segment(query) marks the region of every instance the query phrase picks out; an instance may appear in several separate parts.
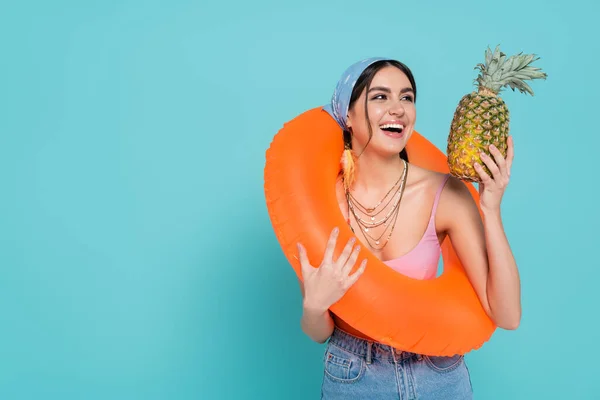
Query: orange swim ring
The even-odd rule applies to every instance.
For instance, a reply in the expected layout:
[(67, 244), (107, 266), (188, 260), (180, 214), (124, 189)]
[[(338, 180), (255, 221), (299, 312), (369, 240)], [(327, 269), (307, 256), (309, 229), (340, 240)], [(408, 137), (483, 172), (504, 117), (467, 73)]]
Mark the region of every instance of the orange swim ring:
[[(496, 327), (484, 310), (448, 237), (441, 244), (444, 270), (439, 277), (429, 280), (414, 279), (393, 270), (363, 246), (359, 258), (367, 258), (369, 266), (360, 278), (330, 310), (355, 329), (379, 342), (405, 351), (434, 356), (449, 356), (466, 353), (482, 346), (492, 335)], [(344, 218), (337, 201), (335, 187), (340, 168), (340, 160), (344, 148), (342, 128), (331, 115), (320, 106), (306, 112), (287, 122), (275, 136), (266, 154), (266, 163), (264, 171), (264, 187), (268, 212), (277, 238), (285, 255), (299, 278), (302, 279), (300, 263), (297, 258), (296, 242), (302, 242), (311, 260), (321, 260), (331, 231), (336, 226), (340, 228), (335, 255), (339, 255), (347, 241), (354, 235)], [(444, 173), (449, 171), (445, 154), (414, 130), (405, 147), (411, 163), (424, 168)], [(466, 184), (478, 205), (478, 194), (473, 185)]]

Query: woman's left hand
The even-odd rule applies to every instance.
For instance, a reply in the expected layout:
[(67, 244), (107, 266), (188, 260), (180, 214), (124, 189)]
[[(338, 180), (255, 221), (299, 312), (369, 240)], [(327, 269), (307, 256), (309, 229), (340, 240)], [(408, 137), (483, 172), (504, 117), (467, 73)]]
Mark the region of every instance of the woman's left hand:
[(489, 149), (493, 157), (490, 157), (486, 154), (482, 153), (481, 158), (492, 174), (492, 178), (487, 174), (481, 165), (475, 163), (474, 168), (481, 178), (481, 182), (479, 186), (480, 203), (482, 210), (499, 211), (502, 198), (505, 190), (509, 182), (511, 167), (514, 155), (513, 142), (512, 136), (509, 136), (507, 143), (508, 146), (506, 159), (503, 158), (501, 153), (495, 146), (491, 145)]

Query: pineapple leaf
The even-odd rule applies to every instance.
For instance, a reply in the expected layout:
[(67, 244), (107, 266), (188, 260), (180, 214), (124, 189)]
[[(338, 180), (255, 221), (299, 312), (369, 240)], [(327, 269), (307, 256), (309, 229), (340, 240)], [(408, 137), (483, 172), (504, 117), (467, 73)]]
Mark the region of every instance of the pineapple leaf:
[(499, 65), (503, 65), (505, 61), (506, 57), (506, 54), (505, 54), (501, 52), (500, 55), (498, 63)]
[(492, 58), (494, 59), (498, 59), (500, 54), (499, 45), (496, 46), (496, 47)]
[(490, 48), (488, 47), (485, 54), (485, 64), (488, 65), (489, 65), (492, 59), (493, 54), (492, 53)]
[(513, 92), (515, 87), (522, 93), (528, 93), (533, 96), (534, 95), (533, 90), (530, 88), (531, 87), (521, 80), (511, 80), (509, 84), (513, 90)]
[(523, 52), (508, 57), (500, 49), (498, 44), (493, 51), (488, 46), (485, 52), (485, 63), (479, 63), (474, 69), (479, 70), (479, 74), (473, 83), (499, 93), (504, 86), (509, 86), (513, 91), (518, 90), (522, 93), (528, 93), (533, 95), (533, 90), (524, 82), (525, 80), (546, 79), (547, 75), (538, 68), (529, 65), (540, 58), (533, 54), (523, 54)]
[(486, 68), (486, 66), (484, 64), (480, 63), (473, 69), (478, 69), (482, 72), (485, 72)]
[(486, 75), (493, 75), (497, 70), (499, 66), (499, 61), (497, 58), (493, 58), (490, 63), (486, 71)]
[(526, 55), (521, 58), (521, 62), (520, 63), (519, 68), (522, 68), (528, 66), (531, 62), (535, 61), (540, 58), (535, 58), (535, 54), (529, 54), (531, 55)]

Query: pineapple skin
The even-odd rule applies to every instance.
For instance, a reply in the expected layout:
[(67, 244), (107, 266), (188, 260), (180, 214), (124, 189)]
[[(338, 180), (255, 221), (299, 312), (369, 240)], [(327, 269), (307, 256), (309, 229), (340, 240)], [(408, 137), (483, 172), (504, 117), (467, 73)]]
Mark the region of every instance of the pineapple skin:
[(493, 178), (492, 174), (479, 155), (483, 152), (494, 158), (488, 149), (491, 144), (496, 146), (505, 159), (508, 147), (507, 142), (509, 134), (509, 111), (504, 101), (499, 97), (488, 91), (484, 94), (473, 92), (463, 96), (455, 110), (447, 143), (447, 153), (449, 170), (451, 175), (467, 182), (482, 182), (474, 166), (477, 161), (488, 175)]

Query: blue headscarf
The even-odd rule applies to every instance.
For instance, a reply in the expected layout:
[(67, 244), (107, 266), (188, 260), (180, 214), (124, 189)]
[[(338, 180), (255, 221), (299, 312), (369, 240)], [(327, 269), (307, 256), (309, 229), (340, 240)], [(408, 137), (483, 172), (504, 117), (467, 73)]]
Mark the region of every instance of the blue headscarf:
[(344, 73), (338, 82), (331, 99), (331, 103), (322, 108), (332, 116), (343, 130), (348, 130), (347, 123), (347, 116), (351, 95), (354, 87), (358, 79), (364, 70), (372, 64), (378, 61), (388, 60), (388, 58), (375, 57), (371, 58), (368, 58), (351, 65)]

